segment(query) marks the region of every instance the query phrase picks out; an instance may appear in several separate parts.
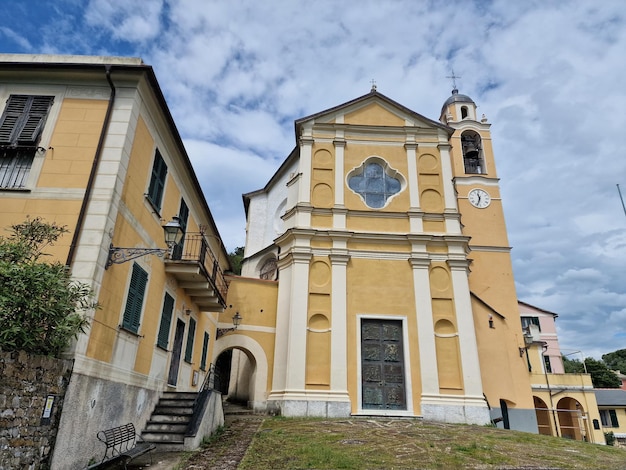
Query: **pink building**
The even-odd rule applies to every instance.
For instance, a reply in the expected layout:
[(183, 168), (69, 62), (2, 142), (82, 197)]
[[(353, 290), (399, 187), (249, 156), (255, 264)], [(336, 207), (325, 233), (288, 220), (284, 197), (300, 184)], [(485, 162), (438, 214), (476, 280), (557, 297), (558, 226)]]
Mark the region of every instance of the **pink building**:
[(558, 316), (558, 314), (536, 307), (518, 300), (523, 333), (534, 341), (540, 341), (545, 343), (544, 350), (542, 354), (541, 362), (546, 372), (558, 374), (565, 373), (558, 340), (555, 321)]

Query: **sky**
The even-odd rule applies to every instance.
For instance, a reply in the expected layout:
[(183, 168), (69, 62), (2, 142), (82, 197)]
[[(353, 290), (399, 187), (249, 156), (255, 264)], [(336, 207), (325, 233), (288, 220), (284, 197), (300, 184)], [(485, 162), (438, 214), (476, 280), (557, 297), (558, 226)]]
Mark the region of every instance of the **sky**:
[(317, 0), (311, 3), (291, 0), (0, 0), (0, 53), (109, 55), (140, 57), (154, 69), (221, 234), (229, 251), (245, 243), (245, 218), (241, 195), (262, 188), (295, 146), (294, 121), (369, 93), (373, 79), (380, 93), (435, 121), (452, 88), (452, 70), (460, 93), (470, 96), (489, 120), (508, 231), (518, 299), (556, 314), (561, 349), (571, 358), (594, 357), (626, 347), (626, 217), (617, 184), (626, 196), (626, 88), (626, 14), (623, 1), (511, 0)]

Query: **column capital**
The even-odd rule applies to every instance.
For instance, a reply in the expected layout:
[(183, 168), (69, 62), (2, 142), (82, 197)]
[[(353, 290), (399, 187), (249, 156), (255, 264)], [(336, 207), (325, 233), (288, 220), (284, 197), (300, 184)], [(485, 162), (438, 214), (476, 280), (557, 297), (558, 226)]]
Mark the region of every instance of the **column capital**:
[(418, 144), (415, 142), (406, 142), (404, 145), (405, 149), (408, 150), (415, 150), (418, 148)]
[(413, 269), (427, 269), (430, 265), (431, 261), (429, 258), (423, 257), (410, 257), (408, 260), (411, 265)]
[(301, 137), (299, 138), (299, 142), (301, 145), (305, 145), (312, 146), (313, 142), (314, 144), (314, 139), (310, 137), (306, 136), (308, 137)]
[(470, 261), (466, 259), (450, 259), (446, 261), (448, 265), (451, 270), (464, 271), (469, 271), (469, 269)]
[(346, 254), (338, 253), (331, 253), (329, 256), (332, 265), (341, 265), (346, 266), (350, 259), (350, 255)]
[(437, 145), (437, 147), (440, 151), (443, 150), (448, 150), (448, 152), (451, 148), (451, 145), (448, 143), (441, 143)]
[(333, 141), (333, 145), (336, 147), (345, 147), (346, 145), (346, 140), (341, 138), (335, 138)]

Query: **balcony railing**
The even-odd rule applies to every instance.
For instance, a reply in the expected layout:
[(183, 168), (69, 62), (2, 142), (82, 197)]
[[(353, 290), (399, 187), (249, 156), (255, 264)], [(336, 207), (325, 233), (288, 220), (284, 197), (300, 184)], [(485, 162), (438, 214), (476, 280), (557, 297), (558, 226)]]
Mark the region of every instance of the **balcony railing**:
[[(184, 238), (184, 245), (181, 250), (180, 245), (173, 248), (170, 258), (166, 262), (169, 271), (183, 282), (183, 288), (185, 288), (185, 280), (188, 284), (194, 281), (194, 273), (188, 271), (176, 270), (175, 266), (181, 267), (188, 266), (193, 266), (198, 268), (201, 275), (210, 283), (210, 287), (214, 290), (218, 301), (221, 306), (225, 308), (225, 302), (228, 286), (226, 279), (217, 259), (212, 251), (205, 235), (201, 233), (187, 233)], [(197, 286), (191, 286), (191, 290), (197, 290)]]

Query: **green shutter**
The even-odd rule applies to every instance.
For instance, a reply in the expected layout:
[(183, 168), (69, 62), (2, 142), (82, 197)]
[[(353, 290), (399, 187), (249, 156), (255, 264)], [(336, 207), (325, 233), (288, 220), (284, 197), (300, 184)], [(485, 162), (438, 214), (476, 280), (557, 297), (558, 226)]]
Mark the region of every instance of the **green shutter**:
[(193, 362), (192, 361), (192, 357), (194, 340), (196, 325), (196, 321), (192, 318), (190, 318), (189, 325), (187, 340), (184, 360), (189, 363)]
[(159, 330), (157, 340), (157, 346), (167, 350), (170, 328), (171, 322), (174, 305), (174, 298), (166, 293), (165, 295)]
[(619, 424), (617, 416), (616, 411), (615, 409), (610, 409), (609, 412), (611, 423), (612, 427), (619, 427)]
[(139, 330), (139, 323), (141, 316), (144, 296), (148, 278), (148, 274), (138, 264), (134, 263), (131, 278), (124, 315), (123, 320), (122, 327), (127, 330), (137, 333)]
[(154, 206), (159, 210), (161, 209), (161, 204), (164, 191), (165, 183), (167, 172), (167, 167), (158, 149), (155, 154), (155, 157), (151, 175), (151, 179), (148, 191), (148, 197)]
[(35, 146), (38, 142), (48, 113), (53, 101), (53, 96), (43, 96), (11, 95), (8, 100), (6, 107), (0, 121), (0, 145), (30, 145)]
[(208, 349), (209, 335), (206, 331), (204, 334), (204, 336), (202, 354), (202, 356), (200, 368), (202, 371), (206, 370), (206, 361)]

